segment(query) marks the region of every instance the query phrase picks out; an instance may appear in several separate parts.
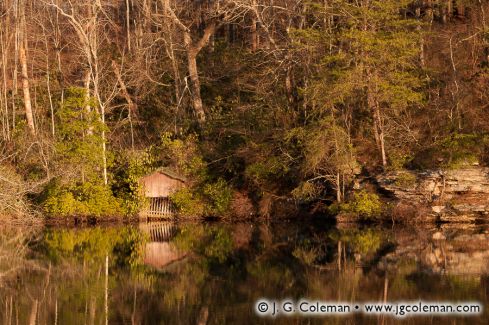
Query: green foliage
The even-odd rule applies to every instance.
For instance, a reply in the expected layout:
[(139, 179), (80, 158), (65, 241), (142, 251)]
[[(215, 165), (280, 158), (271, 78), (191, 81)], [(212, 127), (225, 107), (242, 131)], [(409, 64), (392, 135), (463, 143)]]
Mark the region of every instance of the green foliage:
[(445, 156), (445, 161), (443, 164), (445, 168), (454, 169), (473, 164), (478, 163), (484, 149), (484, 144), (488, 144), (489, 140), (487, 137), (483, 137), (473, 134), (455, 134), (441, 141), (440, 145), (442, 154)]
[(216, 182), (205, 184), (202, 192), (205, 199), (207, 203), (208, 214), (217, 215), (222, 215), (226, 213), (230, 205), (232, 197), (232, 192), (227, 183), (220, 177)]
[(455, 169), (476, 164), (482, 162), (486, 162), (489, 142), (489, 138), (485, 135), (471, 134), (455, 133), (438, 141), (430, 147), (418, 152), (413, 161), (413, 166), (420, 169), (431, 168), (438, 168)]
[[(358, 170), (358, 165), (356, 160), (355, 153), (348, 134), (345, 129), (338, 125), (334, 117), (328, 116), (301, 131), (294, 130), (290, 135), (297, 142), (302, 144), (303, 148), (303, 158), (301, 167), (303, 174), (313, 179), (319, 179), (327, 181), (326, 184), (335, 189), (342, 185), (337, 180), (337, 174), (341, 175), (341, 181), (348, 182), (351, 178)], [(302, 197), (308, 200), (312, 200), (318, 197), (324, 190), (324, 183), (319, 183), (305, 182), (291, 192), (296, 197)]]
[(100, 183), (101, 175), (101, 167), (103, 164), (103, 143), (102, 132), (108, 130), (101, 120), (97, 110), (97, 103), (95, 99), (87, 97), (84, 89), (72, 87), (67, 90), (66, 98), (57, 113), (59, 121), (59, 126), (57, 132), (56, 152), (58, 159), (58, 163), (66, 168), (68, 166), (73, 170), (77, 172), (77, 177), (69, 175), (72, 178), (84, 181), (86, 180)]
[(162, 134), (160, 146), (156, 149), (160, 156), (163, 165), (172, 167), (177, 173), (197, 180), (197, 181), (205, 179), (207, 175), (207, 168), (203, 158), (198, 147), (198, 141), (197, 137), (194, 133), (182, 139), (176, 137), (171, 133), (167, 132)]
[(67, 90), (65, 100), (57, 112), (59, 124), (55, 146), (57, 162), (60, 169), (64, 171), (59, 180), (55, 180), (48, 185), (43, 194), (42, 203), (45, 212), (54, 217), (64, 216), (92, 216), (96, 217), (117, 216), (127, 213), (121, 204), (125, 202), (114, 197), (110, 188), (103, 184), (102, 172), (104, 157), (102, 133), (109, 131), (100, 119), (96, 100), (87, 96), (84, 89), (73, 87)]
[(381, 214), (382, 210), (382, 204), (377, 194), (368, 192), (364, 190), (359, 192), (355, 192), (352, 199), (347, 203), (341, 205), (341, 209), (346, 212), (353, 213), (358, 215), (362, 217), (371, 218), (377, 217)]
[(312, 182), (303, 182), (291, 192), (292, 196), (297, 200), (301, 202), (307, 202), (311, 201), (315, 199), (319, 196), (320, 190), (320, 189), (317, 185)]
[(270, 156), (259, 162), (251, 164), (247, 167), (245, 172), (248, 179), (252, 181), (256, 184), (261, 184), (265, 180), (270, 180), (284, 175), (288, 172), (288, 168), (280, 158), (276, 156)]
[(225, 181), (220, 178), (216, 182), (204, 183), (199, 186), (192, 188), (183, 188), (170, 195), (170, 198), (175, 205), (182, 216), (196, 217), (205, 216), (222, 216), (228, 211), (232, 197), (232, 191)]
[(229, 229), (222, 227), (212, 227), (208, 225), (199, 225), (193, 224), (191, 225), (183, 226), (173, 241), (179, 248), (185, 251), (191, 251), (199, 255), (204, 256), (212, 262), (224, 263), (234, 250), (234, 243)]
[(146, 239), (138, 230), (130, 227), (125, 227), (121, 229), (115, 228), (96, 228), (78, 229), (59, 229), (47, 231), (44, 238), (44, 247), (50, 257), (56, 261), (73, 258), (99, 264), (108, 255), (112, 255), (116, 258), (110, 260), (113, 264), (119, 267), (137, 267), (142, 261), (143, 250)]
[(65, 186), (55, 183), (49, 186), (45, 194), (46, 199), (43, 203), (43, 207), (45, 212), (54, 217), (64, 217), (76, 215), (79, 216), (93, 216), (97, 217), (116, 216), (123, 215), (125, 212), (121, 206), (120, 201), (114, 197), (112, 193), (108, 187), (103, 185), (95, 185), (90, 183), (86, 183), (72, 186)]
[(180, 215), (192, 217), (209, 216), (222, 216), (228, 211), (232, 197), (232, 190), (223, 178), (218, 178), (215, 181), (210, 174), (204, 159), (197, 145), (197, 139), (195, 135), (191, 135), (182, 139), (175, 138), (169, 133), (165, 133), (162, 137), (162, 144), (157, 150), (162, 158), (162, 164), (167, 165), (169, 169), (175, 170), (185, 176), (187, 180), (186, 187), (171, 194), (170, 198), (175, 205)]
[(373, 253), (379, 249), (384, 239), (381, 232), (374, 230), (370, 228), (365, 230), (358, 230), (348, 231), (342, 234), (341, 239), (346, 242), (351, 246), (354, 251), (362, 254), (366, 254)]
[(171, 194), (170, 197), (171, 200), (179, 212), (180, 215), (184, 216), (199, 217), (204, 215), (205, 208), (203, 200), (195, 192), (188, 188), (182, 188)]
[[(380, 119), (388, 157), (391, 149), (398, 146), (397, 139), (403, 131), (399, 126), (410, 110), (424, 103), (425, 78), (419, 65), (421, 37), (418, 20), (404, 17), (400, 13), (407, 9), (412, 2), (405, 0), (385, 0), (367, 2), (333, 1), (320, 10), (315, 9), (317, 15), (322, 15), (327, 19), (335, 18), (334, 28), (322, 30), (314, 27), (293, 34), (296, 47), (314, 58), (316, 63), (314, 77), (303, 91), (306, 100), (314, 103), (314, 108), (311, 113), (323, 127), (317, 129), (323, 131), (327, 125), (325, 135), (317, 136), (312, 132), (307, 132), (311, 149), (306, 151), (306, 166), (314, 168), (327, 162), (330, 170), (326, 175), (331, 175), (331, 167), (338, 166), (338, 170), (344, 169), (346, 160), (353, 161), (353, 155), (347, 155), (349, 141), (344, 141), (354, 133), (360, 138), (368, 137), (373, 141), (374, 135), (372, 131)], [(372, 149), (362, 145), (363, 154), (371, 158)], [(353, 128), (349, 120), (352, 113), (354, 117)], [(355, 149), (355, 155), (362, 153)], [(326, 115), (329, 120), (322, 122)], [(317, 8), (317, 3), (310, 8)]]
[(405, 168), (410, 164), (413, 159), (413, 155), (409, 153), (405, 153), (394, 150), (391, 150), (390, 154), (389, 155), (389, 161), (390, 165), (388, 166), (388, 170), (391, 170), (396, 171), (401, 170)]
[(139, 179), (151, 171), (151, 167), (154, 163), (154, 159), (149, 150), (141, 152), (128, 152), (124, 154), (120, 154), (116, 157), (113, 170), (113, 177), (111, 189), (114, 194), (120, 201), (127, 215), (136, 215), (147, 203)]
[(400, 187), (408, 188), (413, 187), (416, 183), (416, 176), (413, 174), (407, 171), (405, 171), (398, 174), (394, 184)]
[(292, 254), (293, 256), (301, 261), (307, 265), (313, 265), (316, 260), (318, 256), (318, 249), (314, 247), (310, 248), (301, 247), (297, 247), (293, 250)]

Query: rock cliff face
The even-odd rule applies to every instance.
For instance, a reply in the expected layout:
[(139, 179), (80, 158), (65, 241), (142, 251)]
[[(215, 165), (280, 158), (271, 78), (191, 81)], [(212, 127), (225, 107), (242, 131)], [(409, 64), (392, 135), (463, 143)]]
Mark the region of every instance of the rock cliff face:
[(430, 212), (426, 216), (426, 220), (435, 218), (440, 221), (463, 222), (473, 222), (489, 220), (489, 168), (476, 166), (453, 170), (432, 170), (420, 172), (408, 171), (393, 172), (382, 174), (376, 177), (377, 184), (382, 190), (395, 198), (401, 203), (416, 206), (427, 206)]

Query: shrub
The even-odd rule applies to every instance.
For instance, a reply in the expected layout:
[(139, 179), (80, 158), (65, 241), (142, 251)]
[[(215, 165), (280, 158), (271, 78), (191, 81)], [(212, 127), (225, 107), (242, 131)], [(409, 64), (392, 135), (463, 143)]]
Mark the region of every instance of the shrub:
[(393, 150), (393, 152), (391, 152), (389, 156), (389, 160), (390, 164), (389, 163), (388, 169), (396, 171), (397, 170), (401, 170), (411, 163), (413, 159), (413, 155), (409, 153), (397, 152), (399, 151)]
[(232, 192), (226, 182), (220, 177), (215, 183), (206, 184), (203, 188), (203, 194), (207, 202), (207, 214), (212, 215), (222, 215), (226, 213), (229, 209), (232, 198)]
[(297, 200), (301, 202), (309, 202), (317, 198), (318, 197), (321, 190), (317, 185), (311, 182), (303, 182), (291, 192), (291, 193), (295, 200)]
[(341, 206), (341, 210), (347, 212), (354, 213), (358, 215), (363, 217), (372, 218), (379, 215), (382, 211), (382, 204), (377, 194), (368, 192), (364, 190), (354, 193), (352, 200)]
[(30, 207), (26, 199), (26, 194), (28, 191), (28, 185), (11, 165), (5, 164), (0, 164), (0, 195), (2, 203), (0, 206), (0, 216), (2, 221), (11, 220), (9, 221), (14, 221), (15, 217), (24, 217), (32, 214)]
[(190, 135), (183, 139), (174, 138), (173, 134), (167, 132), (161, 136), (161, 144), (156, 150), (161, 159), (163, 164), (170, 166), (178, 173), (202, 181), (207, 175), (207, 168), (203, 158), (199, 151), (198, 144), (198, 140), (196, 135)]
[(223, 179), (218, 179), (218, 181), (211, 183), (205, 183), (200, 186), (192, 188), (184, 188), (177, 191), (170, 196), (171, 201), (174, 203), (177, 209), (182, 216), (192, 217), (203, 216), (222, 216), (229, 210), (232, 199), (232, 191)]
[(188, 188), (182, 188), (175, 192), (170, 195), (170, 198), (173, 204), (174, 204), (180, 215), (188, 217), (192, 217), (203, 216), (205, 208), (202, 199), (194, 194), (192, 190)]
[(416, 183), (416, 176), (413, 174), (406, 171), (407, 172), (403, 172), (399, 173), (395, 181), (395, 185), (399, 186), (400, 187), (411, 187), (415, 185)]
[(153, 162), (153, 156), (148, 152), (131, 152), (126, 154), (122, 154), (116, 157), (115, 163), (115, 167), (113, 171), (113, 180), (111, 188), (114, 195), (119, 199), (126, 215), (136, 215), (144, 206), (147, 202), (141, 185), (139, 181), (141, 177), (148, 173)]
[(46, 198), (43, 203), (44, 210), (51, 216), (59, 216), (63, 217), (73, 215), (101, 217), (106, 216), (114, 216), (124, 214), (124, 210), (122, 208), (119, 200), (115, 198), (108, 187), (101, 185), (95, 185), (87, 182), (83, 184), (77, 185), (70, 187), (55, 184), (49, 187), (45, 196)]

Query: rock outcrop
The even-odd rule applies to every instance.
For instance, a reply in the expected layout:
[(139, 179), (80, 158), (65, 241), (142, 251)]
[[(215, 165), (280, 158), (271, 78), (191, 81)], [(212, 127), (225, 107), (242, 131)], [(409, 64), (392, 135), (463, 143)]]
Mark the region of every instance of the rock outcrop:
[(393, 197), (401, 203), (416, 206), (427, 206), (429, 213), (425, 216), (425, 220), (433, 220), (434, 217), (440, 221), (453, 222), (475, 222), (489, 220), (489, 167), (471, 166), (465, 168), (450, 170), (432, 170), (419, 172), (411, 171), (402, 171), (386, 173), (377, 176), (376, 181), (381, 190)]

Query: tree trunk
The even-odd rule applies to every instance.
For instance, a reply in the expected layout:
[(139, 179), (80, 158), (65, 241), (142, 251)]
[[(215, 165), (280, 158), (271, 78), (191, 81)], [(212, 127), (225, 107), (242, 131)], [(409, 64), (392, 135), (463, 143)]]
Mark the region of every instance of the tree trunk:
[[(252, 18), (251, 29), (251, 48), (252, 52), (256, 52), (256, 51), (258, 48), (258, 44), (259, 40), (257, 30), (257, 22), (258, 24), (256, 17), (254, 17)], [(253, 0), (252, 5), (254, 9), (256, 6), (256, 0)]]
[[(424, 69), (425, 65), (425, 60), (424, 41), (424, 37), (422, 34), (420, 37), (420, 59), (421, 65)], [(419, 20), (421, 20), (421, 8), (419, 7), (415, 9), (416, 18)], [(422, 29), (421, 24), (418, 24), (417, 29), (420, 33), (421, 35)]]
[(383, 123), (382, 122), (380, 110), (377, 104), (376, 103), (374, 113), (374, 118), (375, 122), (374, 124), (378, 130), (379, 143), (380, 147), (380, 151), (382, 160), (382, 164), (384, 167), (387, 166), (387, 161), (385, 148), (384, 133)]
[(113, 59), (112, 61), (112, 67), (115, 74), (117, 78), (122, 94), (126, 101), (128, 105), (128, 118), (130, 126), (131, 138), (131, 147), (133, 151), (134, 149), (134, 134), (132, 116), (136, 114), (137, 106), (133, 101), (122, 78), (119, 68), (117, 64)]
[(27, 62), (25, 44), (24, 40), (20, 45), (19, 52), (19, 57), (21, 65), (22, 73), (22, 86), (24, 98), (24, 104), (27, 123), (29, 129), (32, 135), (35, 135), (35, 131), (34, 120), (33, 116), (31, 99), (29, 87), (29, 83)]
[(127, 44), (128, 50), (130, 53), (131, 49), (131, 44), (130, 25), (130, 5), (129, 0), (127, 0), (125, 1), (126, 11), (126, 30)]
[(27, 60), (26, 49), (27, 45), (26, 34), (25, 7), (25, 3), (21, 1), (19, 11), (20, 15), (19, 46), (19, 59), (21, 66), (22, 88), (23, 90), (24, 104), (27, 124), (30, 132), (33, 135), (35, 135), (35, 130), (30, 91), (29, 82)]
[[(87, 116), (90, 115), (91, 111), (90, 102), (90, 91), (91, 73), (89, 69), (85, 72), (84, 88), (85, 92), (84, 94), (85, 108), (85, 109)], [(87, 132), (88, 136), (93, 134), (93, 127), (89, 126)]]
[(38, 301), (36, 298), (34, 301), (33, 299), (31, 311), (29, 318), (29, 325), (34, 325), (37, 323), (38, 305)]
[(5, 140), (10, 140), (10, 122), (9, 118), (8, 99), (7, 75), (7, 57), (6, 48), (8, 47), (8, 43), (6, 46), (4, 42), (3, 25), (0, 29), (0, 49), (2, 53), (1, 61), (2, 65), (2, 105), (3, 110), (5, 115), (4, 118), (5, 136)]
[(204, 112), (203, 105), (201, 95), (200, 86), (201, 88), (200, 81), (198, 74), (197, 61), (197, 53), (194, 49), (189, 49), (187, 53), (188, 61), (188, 69), (191, 81), (193, 106), (197, 119), (200, 124), (205, 123), (206, 119), (205, 110)]
[(289, 65), (286, 70), (285, 87), (288, 101), (289, 105), (290, 105), (294, 104), (295, 98), (294, 99), (293, 88), (294, 87), (293, 84), (291, 68), (292, 69)]
[(336, 188), (337, 202), (340, 203), (342, 202), (341, 187), (341, 182), (340, 173), (341, 172), (337, 171), (336, 178)]
[(208, 44), (210, 39), (214, 34), (217, 26), (215, 22), (210, 22), (210, 24), (206, 26), (202, 37), (195, 42), (193, 41), (190, 28), (184, 25), (177, 16), (171, 7), (169, 0), (161, 0), (164, 10), (168, 15), (168, 16), (183, 33), (184, 44), (187, 52), (188, 70), (191, 81), (191, 85), (193, 106), (199, 124), (205, 123), (206, 117), (202, 101), (200, 89), (200, 81), (198, 73), (197, 58), (200, 51)]
[(378, 149), (380, 149), (380, 138), (377, 125), (377, 121), (374, 107), (375, 105), (375, 101), (373, 97), (372, 93), (370, 89), (368, 89), (367, 92), (367, 103), (368, 107), (372, 113), (373, 119), (373, 128), (374, 138)]

